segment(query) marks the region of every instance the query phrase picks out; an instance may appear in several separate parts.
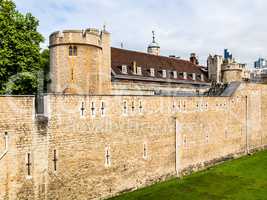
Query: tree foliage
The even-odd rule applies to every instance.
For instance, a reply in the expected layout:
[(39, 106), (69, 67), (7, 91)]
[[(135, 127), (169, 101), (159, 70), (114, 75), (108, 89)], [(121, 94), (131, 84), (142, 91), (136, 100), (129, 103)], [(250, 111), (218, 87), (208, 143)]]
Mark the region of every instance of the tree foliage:
[(47, 86), (50, 82), (49, 76), (50, 58), (50, 53), (49, 49), (44, 49), (41, 54), (41, 67), (43, 70), (43, 74), (42, 72), (43, 77), (42, 82), (44, 85), (39, 89), (43, 89), (43, 92), (47, 92), (48, 90)]
[(42, 70), (43, 64), (40, 52), (40, 43), (44, 40), (41, 34), (37, 30), (39, 23), (37, 19), (29, 13), (24, 15), (18, 12), (14, 3), (12, 0), (0, 0), (0, 93), (3, 94), (9, 93), (10, 94), (32, 94), (36, 93), (38, 84), (38, 71)]

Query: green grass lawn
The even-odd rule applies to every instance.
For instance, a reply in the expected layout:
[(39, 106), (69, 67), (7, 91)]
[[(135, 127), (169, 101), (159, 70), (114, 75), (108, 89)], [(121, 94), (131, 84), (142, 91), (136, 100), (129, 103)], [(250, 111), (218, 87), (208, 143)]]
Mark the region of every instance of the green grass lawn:
[(175, 179), (161, 183), (120, 196), (112, 199), (113, 200), (187, 200), (193, 200), (197, 199), (204, 200), (219, 200), (223, 199), (246, 200), (267, 200), (267, 151), (263, 151), (251, 156), (241, 158), (237, 160), (226, 162), (223, 164), (181, 179)]

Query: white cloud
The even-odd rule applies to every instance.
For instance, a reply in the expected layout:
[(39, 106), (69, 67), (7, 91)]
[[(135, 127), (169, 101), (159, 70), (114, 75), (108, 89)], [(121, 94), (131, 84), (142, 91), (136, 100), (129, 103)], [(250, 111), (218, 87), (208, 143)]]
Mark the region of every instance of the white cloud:
[(223, 48), (229, 48), (238, 59), (239, 61), (251, 64), (259, 56), (267, 57), (267, 38), (265, 34), (267, 31), (267, 25), (265, 22), (267, 15), (266, 9), (267, 5), (267, 1), (261, 0), (207, 0), (203, 1), (197, 0), (171, 0), (167, 1), (161, 0), (84, 0), (77, 0), (73, 1), (67, 0), (48, 0), (44, 1), (28, 0), (15, 0), (19, 10), (23, 12), (32, 12), (40, 21), (40, 31), (48, 39), (49, 34), (55, 30), (92, 27), (100, 28), (105, 22), (112, 35), (113, 46), (118, 46), (123, 41), (125, 48), (144, 51), (151, 38), (151, 30), (155, 30), (164, 55), (175, 54), (182, 57), (187, 58), (191, 52), (196, 52), (199, 56), (202, 63), (204, 63), (208, 54), (213, 53), (222, 54)]

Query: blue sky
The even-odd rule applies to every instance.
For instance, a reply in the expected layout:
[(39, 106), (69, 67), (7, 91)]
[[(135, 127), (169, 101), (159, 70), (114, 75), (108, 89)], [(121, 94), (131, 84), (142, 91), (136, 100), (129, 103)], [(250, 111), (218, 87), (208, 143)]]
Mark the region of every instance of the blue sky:
[(40, 20), (40, 26), (39, 31), (46, 37), (46, 42), (43, 46), (47, 46), (49, 34), (57, 30), (68, 29), (83, 29), (91, 27), (101, 28), (105, 23), (108, 31), (112, 33), (112, 46), (119, 47), (122, 41), (124, 45), (124, 48), (141, 51), (145, 51), (148, 44), (151, 40), (151, 31), (155, 30), (157, 39), (160, 44), (162, 55), (168, 55), (173, 54), (188, 59), (190, 53), (195, 52), (199, 57), (202, 64), (204, 64), (209, 54), (222, 54), (224, 48), (229, 48), (238, 61), (252, 65), (252, 62), (260, 56), (267, 57), (267, 24), (265, 21), (267, 18), (267, 0), (261, 0), (174, 0), (75, 0), (15, 0), (18, 10), (24, 13), (30, 12)]

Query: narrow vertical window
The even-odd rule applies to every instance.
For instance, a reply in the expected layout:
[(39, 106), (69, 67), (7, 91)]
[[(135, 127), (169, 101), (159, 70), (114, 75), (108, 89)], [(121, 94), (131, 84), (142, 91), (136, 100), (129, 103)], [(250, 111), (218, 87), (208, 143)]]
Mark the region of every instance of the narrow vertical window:
[(77, 47), (75, 45), (73, 48), (73, 56), (77, 56), (78, 51), (77, 53)]
[(92, 117), (95, 117), (96, 113), (95, 112), (95, 103), (93, 102), (91, 102), (91, 113)]
[(179, 101), (178, 108), (179, 111), (181, 111), (181, 103), (182, 105), (181, 101)]
[(187, 140), (186, 135), (184, 135), (183, 139), (183, 143), (185, 147), (187, 144)]
[(127, 101), (124, 101), (123, 104), (123, 114), (126, 115), (127, 115)]
[(73, 49), (71, 45), (69, 48), (69, 56), (72, 56), (73, 54)]
[(71, 72), (71, 79), (73, 82), (74, 78), (74, 69), (72, 67)]
[(27, 170), (27, 175), (30, 176), (31, 176), (31, 164), (32, 166), (31, 159), (31, 154), (29, 153), (27, 153), (27, 164), (26, 162)]
[(142, 113), (143, 109), (142, 101), (140, 99), (139, 104), (139, 113)]
[(144, 143), (143, 146), (143, 158), (146, 159), (147, 159), (148, 155), (147, 148), (147, 143)]
[(105, 104), (102, 100), (101, 102), (101, 109), (100, 107), (101, 111), (101, 116), (105, 116)]
[(184, 112), (186, 109), (186, 102), (184, 100), (183, 104)]
[(57, 155), (57, 151), (55, 150), (54, 149), (53, 156), (54, 170), (55, 171), (57, 171), (57, 160), (58, 162)]
[(105, 166), (107, 167), (111, 166), (111, 158), (110, 147), (109, 146), (105, 148)]
[(85, 115), (85, 110), (84, 103), (83, 101), (80, 109), (80, 113), (82, 117)]
[(172, 112), (175, 112), (176, 111), (176, 107), (175, 102), (173, 99), (172, 106)]
[(210, 134), (206, 133), (206, 143), (209, 143), (209, 135)]
[(133, 113), (135, 109), (134, 101), (132, 101), (132, 107), (131, 105), (132, 111)]

